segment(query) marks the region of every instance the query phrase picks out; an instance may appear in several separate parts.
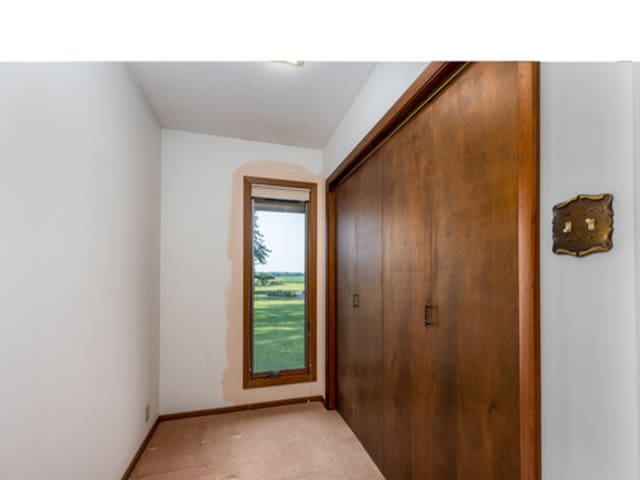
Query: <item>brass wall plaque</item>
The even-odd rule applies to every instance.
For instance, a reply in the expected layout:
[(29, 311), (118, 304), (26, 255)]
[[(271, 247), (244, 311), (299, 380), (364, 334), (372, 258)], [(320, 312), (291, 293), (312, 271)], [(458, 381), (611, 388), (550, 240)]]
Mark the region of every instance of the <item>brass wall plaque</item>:
[(553, 252), (557, 254), (566, 254), (581, 257), (592, 253), (609, 251), (612, 247), (613, 217), (612, 201), (614, 197), (610, 194), (603, 194), (599, 195), (580, 195), (566, 202), (558, 204), (553, 207)]

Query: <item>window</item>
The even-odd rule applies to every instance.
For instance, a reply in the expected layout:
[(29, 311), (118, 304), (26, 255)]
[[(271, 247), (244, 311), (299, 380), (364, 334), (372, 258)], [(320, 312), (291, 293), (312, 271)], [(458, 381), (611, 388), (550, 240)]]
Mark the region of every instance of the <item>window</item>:
[(244, 334), (244, 366), (243, 387), (247, 388), (316, 381), (316, 231), (317, 227), (316, 196), (316, 184), (245, 176), (244, 181)]

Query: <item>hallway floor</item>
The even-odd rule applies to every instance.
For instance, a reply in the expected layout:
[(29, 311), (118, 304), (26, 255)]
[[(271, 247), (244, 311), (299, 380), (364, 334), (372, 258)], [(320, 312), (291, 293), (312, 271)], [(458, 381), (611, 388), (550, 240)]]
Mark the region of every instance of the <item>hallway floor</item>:
[(320, 402), (310, 403), (169, 421), (160, 423), (130, 478), (150, 480), (383, 480), (382, 476), (362, 446), (337, 412), (325, 410)]

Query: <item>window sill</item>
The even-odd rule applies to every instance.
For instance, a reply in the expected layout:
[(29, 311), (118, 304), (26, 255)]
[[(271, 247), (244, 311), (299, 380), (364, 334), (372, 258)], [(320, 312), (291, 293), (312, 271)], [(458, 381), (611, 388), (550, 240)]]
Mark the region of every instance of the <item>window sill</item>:
[(255, 376), (246, 375), (243, 382), (243, 388), (247, 389), (283, 385), (312, 382), (316, 381), (316, 377), (315, 372), (299, 371), (290, 371), (288, 372), (282, 372), (278, 377), (271, 377), (266, 374), (255, 375)]

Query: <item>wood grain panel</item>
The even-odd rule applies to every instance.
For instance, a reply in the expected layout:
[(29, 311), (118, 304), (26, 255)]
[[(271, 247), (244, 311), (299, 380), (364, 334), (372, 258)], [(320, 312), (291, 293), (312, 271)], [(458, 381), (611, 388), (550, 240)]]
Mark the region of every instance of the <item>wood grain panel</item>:
[[(338, 191), (338, 308), (338, 339), (349, 338), (342, 343), (338, 343), (338, 408), (374, 460), (378, 461), (381, 449), (381, 418), (382, 386), (380, 373), (382, 368), (381, 351), (381, 304), (382, 294), (381, 271), (381, 201), (382, 171), (380, 161), (374, 160), (363, 165)], [(359, 295), (359, 307), (353, 307), (353, 294)]]
[(356, 248), (356, 199), (358, 192), (356, 181), (344, 182), (335, 193), (336, 215), (336, 315), (338, 320), (336, 324), (336, 376), (337, 380), (336, 397), (336, 405), (341, 415), (354, 432), (357, 421), (358, 409), (357, 402), (358, 380), (355, 369), (358, 353), (356, 347), (356, 317), (358, 312), (352, 307), (352, 296), (356, 290), (355, 268)]
[(518, 200), (517, 63), (477, 63), (467, 68), (442, 96), (432, 103), (434, 163), (432, 172), (435, 282), (434, 299), (436, 318), (432, 356), (434, 367), (432, 407), (439, 413), (433, 419), (433, 479), (517, 479), (520, 475), (519, 427), (518, 270)]
[[(539, 68), (535, 63), (471, 63), (462, 72), (456, 64), (436, 64), (418, 80), (327, 181), (327, 189), (335, 201), (328, 212), (332, 226), (329, 259), (337, 263), (330, 276), (328, 320), (338, 352), (336, 370), (338, 408), (388, 479), (454, 480), (459, 479), (540, 480), (540, 393), (538, 225), (538, 122)], [(380, 267), (380, 305), (369, 304), (353, 309), (351, 294), (362, 292), (363, 278), (372, 279)], [(377, 307), (382, 312), (380, 385), (369, 382), (376, 363), (376, 322), (366, 323), (362, 317), (374, 320)], [(435, 91), (447, 86), (420, 112), (406, 113), (418, 91)], [(365, 205), (374, 200), (377, 181), (382, 191), (381, 218)], [(381, 265), (377, 266), (375, 239), (378, 218), (382, 219)], [(433, 325), (423, 327), (424, 306), (430, 303)], [(398, 124), (403, 127), (381, 140), (381, 133)], [(449, 84), (443, 73), (456, 71), (457, 76)], [(329, 342), (328, 365), (336, 360)], [(332, 391), (332, 378), (328, 377), (328, 399)], [(366, 289), (378, 290), (374, 281)]]
[(357, 200), (356, 235), (356, 283), (360, 306), (356, 308), (357, 333), (356, 346), (358, 352), (357, 373), (359, 380), (358, 405), (361, 411), (360, 421), (357, 427), (361, 441), (377, 464), (381, 455), (382, 437), (381, 433), (382, 395), (382, 275), (382, 163), (378, 158), (364, 164), (356, 173), (359, 189)]
[(326, 366), (325, 407), (330, 410), (336, 409), (337, 405), (337, 311), (337, 198), (335, 190), (331, 190), (327, 183), (326, 188), (327, 246), (327, 287), (326, 310)]
[(377, 153), (384, 162), (383, 215), (383, 283), (384, 287), (383, 308), (383, 377), (385, 384), (383, 428), (385, 441), (384, 449), (383, 471), (387, 479), (429, 478), (431, 444), (430, 431), (431, 417), (434, 413), (430, 400), (432, 367), (429, 356), (432, 349), (431, 327), (427, 327), (424, 322), (425, 306), (432, 304), (431, 235), (431, 191), (432, 145), (429, 140), (431, 132), (431, 110), (422, 111)]

